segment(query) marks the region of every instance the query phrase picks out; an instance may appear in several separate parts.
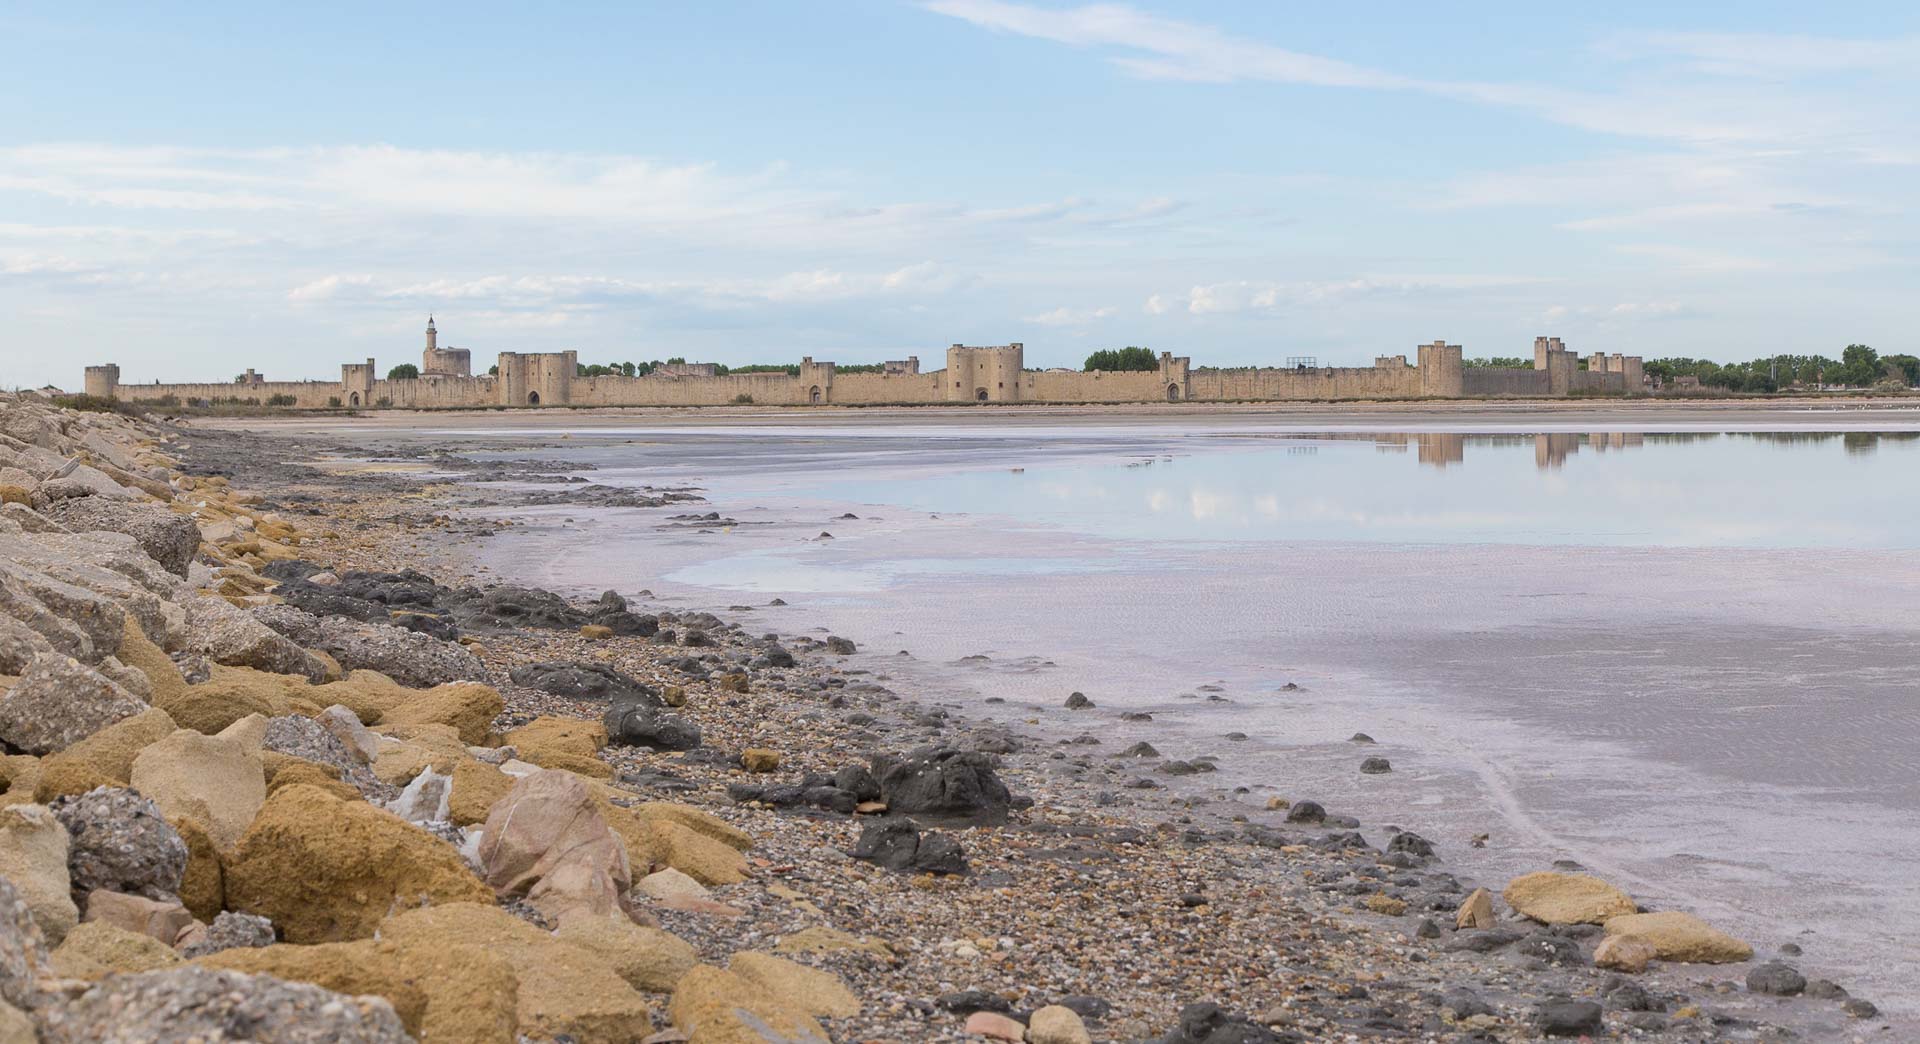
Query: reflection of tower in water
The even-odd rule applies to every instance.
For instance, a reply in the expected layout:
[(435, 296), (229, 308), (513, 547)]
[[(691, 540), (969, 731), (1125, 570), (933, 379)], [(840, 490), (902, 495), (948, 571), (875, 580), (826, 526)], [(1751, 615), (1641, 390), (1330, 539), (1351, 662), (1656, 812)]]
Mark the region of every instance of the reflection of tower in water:
[(1418, 461), (1422, 465), (1444, 468), (1452, 464), (1464, 462), (1466, 436), (1458, 433), (1423, 433), (1418, 436)]

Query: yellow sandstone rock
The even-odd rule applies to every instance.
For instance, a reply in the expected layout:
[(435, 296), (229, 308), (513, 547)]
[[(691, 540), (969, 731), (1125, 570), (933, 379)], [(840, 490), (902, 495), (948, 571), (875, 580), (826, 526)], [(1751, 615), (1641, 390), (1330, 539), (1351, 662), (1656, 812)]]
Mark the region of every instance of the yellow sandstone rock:
[(467, 826), (484, 822), (494, 804), (508, 793), (514, 780), (495, 767), (471, 758), (456, 763), (453, 769), (449, 805), (449, 816), (456, 825)]
[(381, 923), (380, 938), (403, 944), (442, 945), (453, 943), (477, 946), (506, 957), (516, 972), (518, 1033), (540, 1039), (551, 1039), (566, 1033), (582, 1044), (624, 1044), (644, 1038), (654, 1032), (648, 1002), (594, 950), (559, 939), (489, 903), (452, 903), (404, 912)]
[(181, 959), (172, 947), (146, 934), (132, 931), (104, 921), (92, 921), (76, 926), (50, 955), (55, 975), (66, 978), (97, 980), (113, 973), (138, 973), (157, 969), (180, 963)]
[(300, 946), (281, 943), (263, 948), (234, 948), (196, 959), (196, 964), (308, 983), (351, 995), (375, 994), (390, 1001), (406, 1030), (424, 1044), (511, 1044), (516, 1038), (518, 977), (508, 957), (482, 946), (451, 939), (380, 940)]
[(1551, 872), (1536, 872), (1513, 878), (1503, 892), (1503, 898), (1516, 912), (1542, 923), (1557, 925), (1586, 923), (1603, 924), (1616, 917), (1636, 913), (1637, 906), (1630, 896), (1600, 879), (1586, 875)]
[(763, 1044), (768, 1038), (755, 1023), (762, 1024), (783, 1039), (826, 1040), (825, 1032), (806, 1010), (765, 989), (761, 984), (736, 973), (708, 965), (698, 965), (683, 976), (674, 991), (668, 1010), (673, 1022), (695, 1044)]
[(814, 1016), (840, 1018), (855, 1016), (861, 1011), (859, 1001), (836, 975), (765, 953), (743, 950), (734, 954), (728, 963), (731, 972), (759, 985), (770, 993)]
[(1496, 926), (1496, 917), (1490, 893), (1484, 888), (1476, 888), (1462, 903), (1456, 912), (1456, 929), (1462, 930), (1473, 929), (1490, 929)]
[(384, 811), (361, 802), (345, 802), (316, 787), (296, 785), (281, 789), (269, 798), (223, 868), (227, 908), (269, 917), (287, 941), (301, 943), (345, 941), (369, 937), (389, 910), (425, 904), (492, 901), (492, 891), (473, 873), (452, 845)]
[(144, 748), (172, 734), (178, 728), (163, 709), (150, 709), (111, 725), (71, 746), (44, 759), (34, 793), (37, 800), (44, 803), (60, 796), (83, 793), (97, 786), (124, 786), (128, 784), (134, 759)]
[(478, 745), (485, 742), (491, 722), (505, 708), (500, 694), (490, 686), (469, 682), (453, 682), (423, 691), (414, 698), (384, 712), (378, 723), (383, 726), (426, 724), (452, 725), (463, 744)]
[(1751, 946), (1708, 925), (1697, 917), (1681, 912), (1668, 911), (1615, 917), (1607, 922), (1604, 929), (1607, 936), (1635, 936), (1652, 945), (1659, 960), (1700, 963), (1733, 963), (1751, 959), (1753, 952)]
[(698, 962), (697, 953), (690, 944), (661, 929), (638, 925), (623, 916), (603, 917), (574, 911), (562, 915), (557, 938), (595, 953), (617, 974), (635, 989), (656, 992), (670, 992), (681, 977)]

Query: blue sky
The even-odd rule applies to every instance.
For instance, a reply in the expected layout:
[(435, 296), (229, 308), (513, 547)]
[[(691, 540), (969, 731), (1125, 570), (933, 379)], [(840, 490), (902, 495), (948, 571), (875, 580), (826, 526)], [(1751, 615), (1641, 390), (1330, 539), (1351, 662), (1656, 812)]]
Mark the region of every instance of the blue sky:
[(442, 343), (493, 352), (575, 348), (589, 361), (686, 357), (724, 362), (939, 357), (944, 344), (1026, 342), (1029, 365), (1075, 365), (1093, 348), (1141, 344), (1228, 366), (1306, 355), (1354, 365), (1443, 336), (1477, 355), (1523, 355), (1535, 334), (1561, 335), (1579, 350), (1730, 359), (1865, 344), (1915, 352), (1914, 291), (1920, 271), (1920, 10), (1896, 4), (1609, 4), (1590, 13), (1541, 4), (1036, 4), (975, 0), (838, 3), (523, 5), (0, 5), (0, 385), (77, 384), (83, 363), (118, 361), (127, 380), (224, 378), (251, 364), (275, 378), (335, 376), (343, 360), (416, 361), (425, 315), (438, 315)]

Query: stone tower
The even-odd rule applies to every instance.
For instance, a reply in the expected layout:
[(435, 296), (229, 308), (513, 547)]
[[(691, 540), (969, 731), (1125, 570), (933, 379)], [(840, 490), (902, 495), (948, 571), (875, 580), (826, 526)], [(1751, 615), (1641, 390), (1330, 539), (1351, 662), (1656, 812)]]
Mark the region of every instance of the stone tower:
[(430, 356), (437, 348), (437, 333), (432, 315), (431, 314), (425, 331), (426, 341), (425, 350)]
[(85, 393), (96, 398), (115, 398), (120, 379), (120, 369), (116, 363), (85, 367), (84, 387)]

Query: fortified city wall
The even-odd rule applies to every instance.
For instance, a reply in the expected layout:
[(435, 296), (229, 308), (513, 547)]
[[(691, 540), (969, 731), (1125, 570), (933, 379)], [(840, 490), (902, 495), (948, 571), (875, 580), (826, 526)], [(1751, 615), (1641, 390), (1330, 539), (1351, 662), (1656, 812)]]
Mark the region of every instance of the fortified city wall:
[(339, 381), (267, 381), (251, 370), (229, 383), (122, 384), (117, 364), (86, 367), (85, 388), (92, 395), (146, 402), (284, 404), (302, 408), (383, 407), (420, 409), (567, 406), (653, 406), (988, 403), (1111, 403), (1517, 397), (1638, 394), (1646, 390), (1640, 357), (1594, 353), (1585, 365), (1557, 338), (1536, 338), (1532, 368), (1465, 367), (1462, 347), (1441, 341), (1420, 345), (1410, 366), (1405, 355), (1382, 355), (1369, 367), (1322, 367), (1303, 359), (1285, 367), (1195, 368), (1187, 357), (1161, 352), (1154, 370), (1117, 372), (1025, 369), (1023, 344), (948, 347), (945, 369), (921, 373), (917, 357), (887, 363), (882, 372), (838, 373), (834, 363), (802, 358), (797, 372), (718, 374), (712, 364), (674, 364), (644, 376), (579, 376), (578, 352), (499, 353), (492, 374), (472, 375), (469, 350), (439, 347), (431, 318), (419, 377), (386, 380), (373, 360), (343, 364)]

